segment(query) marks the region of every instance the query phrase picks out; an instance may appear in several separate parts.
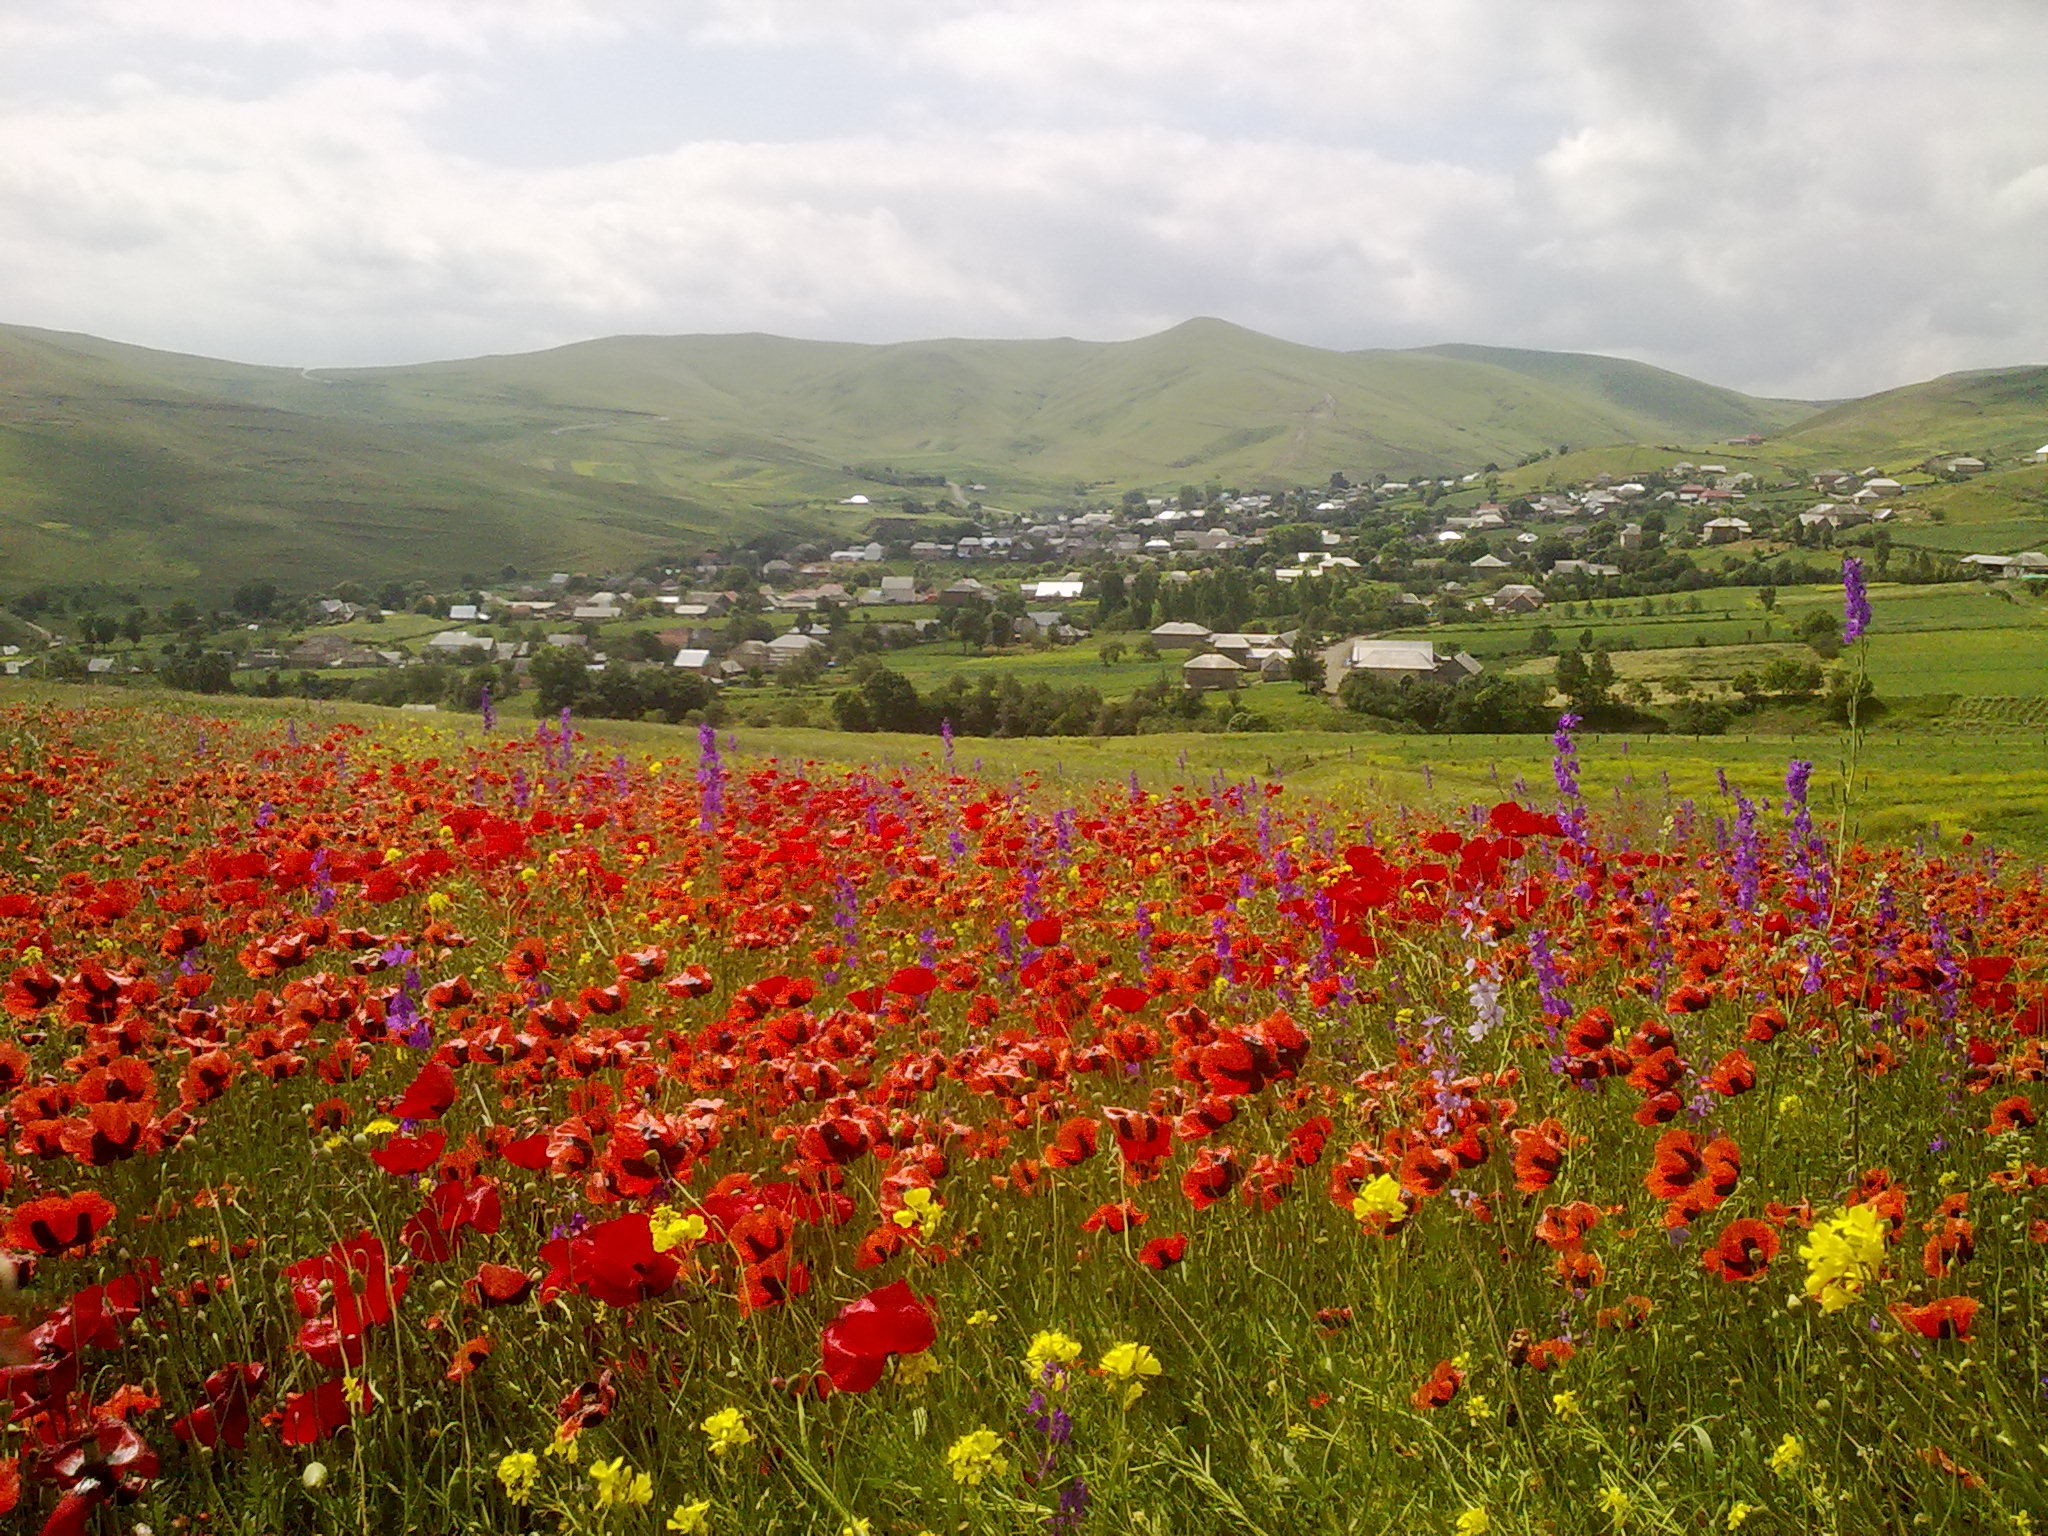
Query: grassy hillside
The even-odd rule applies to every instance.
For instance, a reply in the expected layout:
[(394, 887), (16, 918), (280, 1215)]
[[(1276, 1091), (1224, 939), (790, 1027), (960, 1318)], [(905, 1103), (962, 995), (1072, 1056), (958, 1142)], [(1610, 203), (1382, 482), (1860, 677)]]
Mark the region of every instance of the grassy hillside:
[(695, 498), (730, 509), (790, 511), (875, 485), (845, 469), (943, 475), (1019, 500), (1071, 492), (1075, 485), (1122, 487), (1218, 478), (1234, 484), (1296, 483), (1349, 474), (1463, 471), (1556, 444), (1668, 439), (1777, 426), (1789, 410), (1620, 360), (1467, 349), (1342, 353), (1288, 343), (1218, 321), (1196, 320), (1155, 336), (1122, 343), (929, 341), (875, 347), (759, 336), (616, 337), (530, 354), (386, 369), (295, 372), (178, 358), (84, 338), (34, 337), (155, 390), (183, 390), (379, 430), (395, 428), (473, 453), (484, 451), (541, 472)]
[(1906, 467), (1937, 454), (1973, 454), (1995, 464), (2029, 453), (2048, 442), (2048, 367), (2022, 367), (1959, 373), (1844, 403), (1783, 431), (1774, 445), (1779, 450), (1856, 469), (1873, 462)]
[[(56, 333), (0, 328), (0, 556), (10, 580), (75, 579), (86, 553), (109, 579), (164, 588), (307, 570), (313, 578), (615, 564), (773, 525), (854, 531), (872, 512), (839, 505), (854, 492), (895, 501), (905, 476), (943, 476), (952, 487), (915, 489), (921, 501), (949, 504), (974, 494), (992, 505), (1025, 508), (1076, 493), (1210, 481), (1249, 487), (1319, 482), (1331, 475), (1458, 473), (1565, 444), (1714, 444), (1752, 430), (1769, 436), (1761, 454), (1787, 465), (1946, 449), (2005, 453), (2048, 436), (2048, 369), (1957, 376), (1831, 410), (1806, 423), (1796, 402), (1759, 400), (1621, 359), (1467, 346), (1346, 353), (1296, 345), (1212, 319), (1129, 342), (940, 340), (873, 346), (752, 335), (606, 338), (535, 353), (383, 369), (299, 370), (252, 367)], [(1553, 478), (1561, 459), (1527, 473)]]
[(10, 585), (101, 579), (150, 591), (223, 589), (254, 573), (319, 582), (407, 574), (440, 577), (577, 560), (631, 563), (651, 552), (700, 546), (721, 520), (696, 503), (567, 475), (549, 475), (420, 431), (342, 420), (261, 401), (322, 388), (298, 375), (0, 329), (0, 567)]
[(1692, 443), (1753, 433), (1767, 434), (1814, 415), (1815, 407), (1807, 402), (1756, 398), (1637, 362), (1596, 355), (1455, 344), (1419, 349), (1422, 353), (1490, 366), (1604, 403), (1628, 429), (1617, 437), (1638, 442), (1661, 435)]
[(1074, 486), (1170, 485), (1213, 477), (1234, 484), (1302, 483), (1347, 474), (1464, 471), (1563, 441), (1597, 442), (1776, 426), (1786, 409), (1615, 360), (1569, 359), (1552, 376), (1444, 351), (1339, 353), (1281, 341), (1215, 320), (1200, 320), (1127, 343), (930, 341), (881, 346), (802, 342), (763, 336), (609, 338), (536, 354), (406, 368), (325, 373), (324, 408), (372, 419), (422, 421), (472, 440), (488, 438), (534, 463), (765, 502), (858, 489), (841, 466), (943, 474), (1017, 497), (1063, 492)]

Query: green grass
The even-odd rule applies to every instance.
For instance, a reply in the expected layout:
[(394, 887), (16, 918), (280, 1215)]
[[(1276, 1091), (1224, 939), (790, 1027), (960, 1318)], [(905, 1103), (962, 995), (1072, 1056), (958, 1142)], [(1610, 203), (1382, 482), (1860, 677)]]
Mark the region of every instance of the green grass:
[[(1000, 778), (1031, 773), (1066, 786), (1129, 779), (1157, 788), (1257, 776), (1340, 799), (1367, 793), (1442, 809), (1517, 793), (1517, 780), (1543, 794), (1550, 770), (1550, 746), (1544, 736), (1412, 736), (1338, 730), (1286, 729), (1254, 733), (1186, 732), (1110, 738), (956, 739), (955, 760)], [(1934, 824), (2048, 855), (2048, 735), (2030, 725), (1995, 717), (1981, 724), (1958, 721), (1882, 723), (1866, 735), (1855, 793), (1859, 825), (1871, 835), (1907, 837)], [(1660, 814), (1688, 798), (1704, 806), (1717, 798), (1720, 773), (1753, 796), (1779, 793), (1786, 762), (1799, 757), (1819, 763), (1815, 795), (1833, 798), (1842, 787), (1847, 738), (1840, 729), (1807, 727), (1796, 732), (1708, 737), (1589, 735), (1581, 743), (1589, 793), (1643, 797)], [(374, 706), (292, 699), (199, 698), (146, 689), (111, 690), (14, 680), (0, 683), (0, 704), (19, 700), (116, 707), (133, 714), (139, 730), (209, 712), (254, 719), (344, 720), (411, 733), (423, 742), (475, 740), (480, 730), (473, 716), (403, 716)], [(740, 725), (722, 732), (743, 759), (886, 766), (939, 760), (938, 738)], [(591, 720), (577, 723), (584, 734), (656, 758), (696, 760), (695, 727)], [(522, 697), (503, 709), (504, 730), (531, 730), (530, 701)], [(781, 689), (734, 694), (736, 710), (782, 703)], [(1251, 709), (1278, 712), (1254, 689), (1244, 697)], [(1285, 700), (1292, 686), (1273, 683), (1266, 697)]]

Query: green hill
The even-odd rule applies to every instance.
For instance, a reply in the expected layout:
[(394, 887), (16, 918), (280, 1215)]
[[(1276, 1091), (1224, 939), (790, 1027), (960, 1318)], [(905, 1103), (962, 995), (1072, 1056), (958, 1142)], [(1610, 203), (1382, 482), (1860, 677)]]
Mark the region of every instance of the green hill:
[(262, 385), (267, 401), (368, 422), (399, 424), (494, 448), (536, 466), (686, 492), (732, 506), (785, 507), (858, 489), (845, 466), (988, 482), (998, 494), (1027, 500), (1089, 487), (1167, 486), (1210, 477), (1245, 486), (1313, 482), (1339, 470), (1354, 475), (1462, 472), (1562, 442), (1681, 439), (1777, 428), (1799, 411), (1786, 403), (1758, 401), (1634, 363), (1566, 357), (1472, 349), (1340, 352), (1292, 344), (1216, 320), (1197, 320), (1133, 342), (933, 340), (880, 346), (796, 341), (759, 335), (607, 338), (538, 353), (394, 369), (321, 371), (315, 388), (296, 376)]
[(2048, 367), (2017, 367), (1956, 373), (1851, 401), (1812, 416), (1781, 434), (1775, 445), (1785, 451), (1836, 461), (1853, 470), (1873, 461), (1905, 467), (1937, 454), (1971, 454), (2001, 466), (2048, 444)]
[(1471, 347), (1345, 353), (1294, 344), (1211, 319), (1128, 342), (943, 340), (881, 345), (810, 342), (760, 335), (606, 338), (539, 352), (395, 368), (303, 371), (253, 367), (42, 331), (0, 327), (0, 551), (8, 582), (77, 578), (81, 569), (145, 587), (222, 586), (254, 572), (327, 583), (345, 576), (613, 565), (775, 525), (854, 530), (872, 513), (838, 505), (857, 490), (879, 499), (916, 476), (987, 485), (989, 503), (1023, 508), (1092, 488), (1168, 487), (1211, 479), (1248, 487), (1320, 482), (1339, 469), (1349, 475), (1461, 473), (1562, 444), (1693, 441), (1781, 429), (1802, 407), (1750, 398), (1639, 364), (1607, 358)]
[(10, 587), (96, 579), (153, 590), (223, 590), (253, 573), (323, 585), (345, 578), (494, 572), (504, 565), (546, 566), (574, 554), (594, 564), (635, 561), (654, 550), (701, 547), (723, 520), (701, 505), (643, 490), (542, 473), (431, 433), (261, 403), (322, 388), (288, 371), (258, 369), (34, 332), (0, 329), (0, 569)]
[(1768, 435), (1814, 414), (1817, 407), (1807, 402), (1752, 397), (1645, 364), (1592, 354), (1546, 352), (1461, 344), (1418, 349), (1426, 354), (1491, 366), (1604, 403), (1623, 430), (1605, 439), (1585, 439), (1586, 445), (1607, 441), (1651, 441), (1661, 436), (1690, 444), (1757, 433)]

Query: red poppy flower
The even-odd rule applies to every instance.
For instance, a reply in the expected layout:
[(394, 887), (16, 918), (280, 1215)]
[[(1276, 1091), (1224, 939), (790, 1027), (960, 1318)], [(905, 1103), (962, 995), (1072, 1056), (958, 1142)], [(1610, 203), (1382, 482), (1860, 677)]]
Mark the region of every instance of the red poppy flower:
[(367, 1382), (360, 1383), (358, 1396), (350, 1402), (346, 1378), (336, 1377), (311, 1390), (287, 1396), (280, 1411), (270, 1416), (278, 1425), (280, 1440), (289, 1447), (314, 1444), (345, 1427), (356, 1412), (366, 1412), (375, 1406), (376, 1400)]
[(99, 1418), (86, 1433), (58, 1447), (41, 1463), (46, 1476), (65, 1491), (43, 1529), (43, 1536), (82, 1536), (90, 1527), (94, 1510), (111, 1503), (132, 1501), (145, 1493), (158, 1475), (160, 1463), (155, 1451), (134, 1427), (121, 1418)]
[(1614, 1038), (1614, 1020), (1605, 1008), (1593, 1007), (1580, 1016), (1566, 1031), (1565, 1045), (1570, 1053), (1576, 1055), (1588, 1055), (1611, 1044)]
[(531, 978), (548, 968), (548, 954), (544, 945), (535, 937), (523, 937), (515, 942), (499, 969), (508, 982), (517, 983)]
[(1561, 1252), (1578, 1246), (1586, 1234), (1599, 1225), (1602, 1216), (1598, 1208), (1586, 1201), (1576, 1201), (1564, 1206), (1546, 1206), (1532, 1232), (1537, 1240)]
[(1967, 1219), (1957, 1216), (1949, 1216), (1928, 1226), (1931, 1234), (1923, 1248), (1923, 1269), (1930, 1278), (1944, 1278), (1955, 1264), (1968, 1261), (1974, 1254), (1974, 1224)]
[(844, 1307), (820, 1333), (825, 1371), (836, 1390), (861, 1394), (879, 1382), (890, 1355), (921, 1353), (932, 1345), (937, 1334), (930, 1310), (901, 1279), (870, 1292)]
[(1738, 1048), (1730, 1051), (1722, 1057), (1708, 1078), (1709, 1086), (1716, 1092), (1728, 1097), (1738, 1096), (1755, 1088), (1757, 1081), (1756, 1069), (1747, 1054)]
[(1739, 1218), (1724, 1228), (1717, 1242), (1702, 1254), (1702, 1264), (1706, 1270), (1729, 1282), (1747, 1282), (1759, 1279), (1781, 1250), (1778, 1232), (1768, 1223), (1751, 1218)]
[(1148, 1176), (1171, 1151), (1171, 1126), (1151, 1113), (1106, 1106), (1103, 1113), (1110, 1126), (1122, 1157), (1134, 1172)]
[(453, 1104), (457, 1096), (457, 1086), (452, 1069), (446, 1062), (434, 1060), (425, 1065), (389, 1112), (400, 1120), (438, 1120)]
[(680, 1274), (680, 1264), (671, 1253), (654, 1249), (650, 1216), (638, 1211), (601, 1222), (572, 1237), (556, 1239), (541, 1246), (540, 1257), (551, 1267), (540, 1288), (543, 1301), (569, 1288), (609, 1306), (621, 1309), (669, 1291)]
[(1630, 1295), (1620, 1305), (1598, 1309), (1595, 1321), (1597, 1328), (1636, 1331), (1646, 1323), (1655, 1306), (1650, 1299), (1639, 1295)]
[(1138, 1262), (1160, 1273), (1178, 1264), (1184, 1259), (1188, 1240), (1184, 1234), (1177, 1233), (1170, 1236), (1151, 1239), (1143, 1245), (1138, 1256)]
[(1429, 1146), (1414, 1147), (1401, 1158), (1397, 1175), (1402, 1187), (1418, 1197), (1430, 1196), (1442, 1191), (1457, 1170), (1457, 1162), (1447, 1151)]
[(1205, 1096), (1175, 1120), (1175, 1130), (1180, 1139), (1190, 1141), (1201, 1139), (1218, 1131), (1235, 1119), (1236, 1111), (1229, 1097), (1212, 1093)]
[(1213, 1145), (1203, 1147), (1181, 1181), (1182, 1192), (1197, 1210), (1203, 1210), (1227, 1196), (1240, 1177), (1240, 1171), (1233, 1148)]
[(2037, 1116), (2028, 1099), (2018, 1094), (2002, 1100), (1993, 1107), (1986, 1134), (1995, 1137), (2023, 1129), (2032, 1129), (2037, 1122)]
[(115, 1207), (99, 1192), (88, 1190), (66, 1195), (48, 1196), (26, 1202), (14, 1209), (7, 1231), (7, 1247), (46, 1257), (57, 1257), (91, 1245), (116, 1215)]
[(1556, 1119), (1547, 1119), (1534, 1128), (1517, 1128), (1511, 1133), (1514, 1149), (1514, 1164), (1517, 1189), (1526, 1194), (1535, 1194), (1552, 1185), (1560, 1171), (1566, 1152), (1564, 1127)]
[(1047, 948), (1060, 944), (1064, 927), (1058, 917), (1048, 916), (1035, 919), (1025, 925), (1026, 938), (1033, 945)]
[(456, 1348), (445, 1376), (446, 1381), (458, 1382), (464, 1380), (481, 1367), (492, 1351), (493, 1345), (489, 1338), (483, 1335), (477, 1335), (465, 1341)]
[(596, 1378), (579, 1383), (559, 1401), (557, 1411), (559, 1424), (568, 1430), (579, 1433), (602, 1424), (610, 1415), (616, 1405), (618, 1394), (614, 1371), (607, 1368), (601, 1370)]
[(1316, 1166), (1320, 1162), (1329, 1137), (1334, 1132), (1334, 1124), (1328, 1116), (1317, 1114), (1289, 1132), (1288, 1158), (1297, 1167), (1305, 1169)]
[(893, 974), (885, 984), (885, 990), (900, 996), (913, 999), (922, 998), (937, 988), (939, 980), (933, 971), (920, 966), (901, 968)]
[(409, 1283), (410, 1271), (404, 1268), (387, 1269), (386, 1252), (380, 1238), (366, 1230), (324, 1252), (286, 1266), (283, 1272), (290, 1285), (294, 1304), (303, 1318), (313, 1318), (323, 1306), (323, 1285), (331, 1294), (334, 1320), (343, 1336), (357, 1336), (367, 1327), (388, 1324)]
[(416, 1257), (428, 1262), (445, 1262), (459, 1244), (466, 1229), (490, 1235), (498, 1231), (502, 1220), (501, 1203), (496, 1184), (490, 1178), (480, 1177), (472, 1180), (446, 1179), (436, 1185), (426, 1206), (408, 1220), (401, 1232), (401, 1239)]
[(657, 980), (665, 971), (669, 958), (666, 950), (659, 946), (649, 946), (636, 950), (622, 953), (615, 957), (615, 969), (622, 979), (634, 982), (649, 982)]
[(1951, 1296), (1917, 1307), (1902, 1302), (1891, 1305), (1891, 1314), (1905, 1327), (1931, 1340), (1967, 1340), (1979, 1303), (1971, 1297)]
[(1089, 1232), (1106, 1231), (1118, 1235), (1146, 1221), (1149, 1217), (1130, 1200), (1102, 1204), (1082, 1223), (1082, 1230)]
[(1075, 1117), (1064, 1122), (1044, 1151), (1044, 1163), (1054, 1167), (1065, 1168), (1077, 1166), (1096, 1155), (1099, 1144), (1099, 1128), (1096, 1121), (1087, 1117)]
[(524, 1301), (531, 1295), (536, 1283), (534, 1277), (522, 1270), (490, 1262), (481, 1263), (476, 1276), (464, 1284), (464, 1294), (471, 1304), (484, 1308), (514, 1305)]
[(371, 1161), (388, 1174), (399, 1176), (419, 1173), (432, 1166), (440, 1159), (448, 1139), (445, 1133), (433, 1132), (421, 1137), (393, 1136), (383, 1146), (371, 1152)]
[(1444, 1408), (1453, 1400), (1464, 1383), (1465, 1375), (1447, 1360), (1438, 1363), (1412, 1396), (1411, 1401), (1417, 1409), (1427, 1411)]
[(1124, 985), (1107, 988), (1102, 995), (1102, 1001), (1108, 1006), (1127, 1014), (1141, 1011), (1151, 1001), (1151, 994), (1142, 988)]
[(170, 1425), (176, 1438), (210, 1447), (223, 1443), (233, 1450), (244, 1450), (251, 1421), (251, 1400), (269, 1371), (261, 1362), (228, 1364), (209, 1375), (202, 1386), (204, 1402)]

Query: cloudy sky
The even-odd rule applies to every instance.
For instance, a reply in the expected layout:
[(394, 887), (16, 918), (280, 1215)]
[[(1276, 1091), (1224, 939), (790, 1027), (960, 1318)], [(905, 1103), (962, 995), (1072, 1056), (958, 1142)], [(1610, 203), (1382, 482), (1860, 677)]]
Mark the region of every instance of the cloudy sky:
[(0, 318), (249, 361), (332, 366), (523, 350), (614, 332), (760, 331), (871, 342), (943, 335), (1133, 337), (1206, 313), (1310, 344), (1345, 348), (1464, 341), (1625, 354), (1762, 394), (1851, 395), (1964, 367), (2048, 362), (2048, 2), (2030, 0), (8, 0), (0, 10)]

